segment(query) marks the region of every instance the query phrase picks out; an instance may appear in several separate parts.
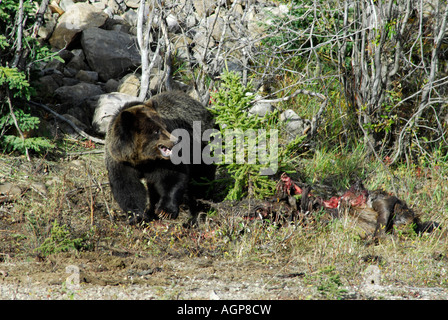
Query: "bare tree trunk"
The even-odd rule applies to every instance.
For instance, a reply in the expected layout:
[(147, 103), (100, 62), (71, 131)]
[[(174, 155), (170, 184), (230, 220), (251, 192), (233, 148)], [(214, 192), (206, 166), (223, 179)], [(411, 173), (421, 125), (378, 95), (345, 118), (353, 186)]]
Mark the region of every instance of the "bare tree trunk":
[(150, 45), (151, 27), (152, 21), (154, 14), (154, 0), (152, 0), (149, 8), (151, 12), (147, 21), (145, 25), (144, 20), (144, 16), (146, 0), (140, 0), (140, 4), (138, 9), (137, 30), (137, 40), (140, 52), (141, 58), (141, 65), (142, 71), (140, 88), (139, 97), (138, 95), (139, 100), (144, 101), (147, 95), (150, 81), (150, 73), (151, 67), (149, 59)]
[(49, 2), (49, 0), (42, 0), (41, 4), (38, 11), (36, 15), (36, 21), (33, 27), (32, 37), (37, 38), (37, 36), (39, 29), (42, 25), (44, 22), (44, 14), (47, 9)]
[(160, 16), (160, 25), (165, 46), (164, 55), (164, 70), (165, 68), (164, 76), (164, 80), (166, 91), (170, 91), (173, 90), (173, 79), (172, 54), (171, 45), (169, 37), (165, 14), (162, 7), (160, 6), (161, 13)]
[(17, 23), (16, 22), (17, 28), (17, 44), (13, 61), (11, 65), (13, 68), (17, 68), (22, 59), (23, 47), (22, 48), (23, 27), (23, 0), (19, 0), (19, 5)]

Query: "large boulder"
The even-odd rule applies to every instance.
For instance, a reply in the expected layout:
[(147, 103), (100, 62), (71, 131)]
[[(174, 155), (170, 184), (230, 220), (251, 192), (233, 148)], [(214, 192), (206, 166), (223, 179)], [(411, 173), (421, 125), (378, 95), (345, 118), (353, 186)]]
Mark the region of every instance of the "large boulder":
[(63, 86), (59, 88), (54, 91), (54, 95), (57, 99), (63, 103), (68, 103), (74, 105), (79, 103), (85, 99), (94, 96), (99, 95), (104, 93), (99, 85), (94, 84), (90, 83), (81, 82), (77, 84), (70, 86)]
[(83, 31), (81, 41), (82, 46), (88, 63), (91, 69), (98, 72), (100, 80), (106, 81), (112, 78), (117, 78), (122, 76), (130, 70), (135, 69), (141, 62), (140, 54), (136, 46), (136, 38), (128, 34), (112, 30), (105, 30), (98, 28), (91, 28)]
[(140, 88), (140, 80), (138, 76), (132, 73), (125, 76), (120, 80), (118, 85), (117, 92), (123, 93), (136, 97), (138, 97), (139, 92)]
[(93, 128), (97, 133), (102, 135), (106, 134), (109, 124), (112, 118), (123, 105), (128, 102), (132, 102), (138, 99), (134, 96), (129, 95), (122, 93), (114, 92), (112, 93), (104, 94), (100, 96), (97, 102), (93, 117), (92, 124)]
[(69, 45), (78, 33), (86, 29), (93, 27), (100, 27), (106, 22), (108, 15), (101, 10), (87, 3), (75, 3), (68, 8), (68, 11), (61, 15), (54, 31), (49, 41), (52, 46), (56, 48), (61, 49)]

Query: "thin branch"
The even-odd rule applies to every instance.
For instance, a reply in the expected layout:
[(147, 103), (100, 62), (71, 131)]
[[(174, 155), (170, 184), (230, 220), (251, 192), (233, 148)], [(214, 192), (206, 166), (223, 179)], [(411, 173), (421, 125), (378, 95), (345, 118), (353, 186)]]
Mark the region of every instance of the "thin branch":
[(73, 122), (54, 111), (47, 106), (43, 104), (32, 101), (29, 101), (30, 104), (34, 106), (40, 107), (49, 112), (58, 119), (65, 122), (69, 125), (79, 134), (85, 138), (90, 140), (93, 142), (100, 144), (105, 144), (105, 140), (94, 137), (88, 134), (74, 124)]
[(319, 93), (318, 93), (303, 89), (298, 89), (292, 94), (288, 96), (282, 98), (274, 99), (261, 99), (263, 98), (255, 99), (251, 102), (254, 103), (275, 103), (287, 101), (295, 97), (300, 94), (303, 94), (317, 97), (326, 102), (327, 98), (323, 95)]
[(37, 39), (37, 35), (40, 27), (43, 25), (44, 21), (44, 14), (48, 6), (49, 2), (49, 0), (42, 0), (41, 4), (37, 13), (36, 14), (36, 19), (35, 23), (33, 27), (32, 37)]
[[(395, 163), (399, 158), (402, 152), (402, 148), (403, 138), (407, 131), (406, 128), (415, 126), (417, 122), (426, 107), (427, 108), (430, 104), (430, 95), (431, 91), (435, 88), (435, 83), (441, 81), (446, 78), (435, 80), (436, 73), (438, 68), (438, 54), (443, 40), (446, 32), (446, 27), (448, 16), (448, 6), (445, 6), (445, 11), (442, 18), (442, 21), (440, 22), (439, 31), (437, 35), (434, 40), (434, 44), (432, 52), (430, 70), (427, 83), (419, 92), (421, 91), (421, 101), (417, 110), (406, 123), (403, 127), (399, 135), (398, 142), (398, 146), (395, 154), (393, 158), (391, 163)], [(434, 31), (437, 32), (436, 26)], [(418, 93), (414, 93), (415, 96)]]
[(328, 100), (323, 94), (303, 89), (298, 89), (291, 95), (276, 99), (266, 99), (258, 98), (260, 99), (255, 99), (251, 102), (252, 104), (257, 103), (273, 103), (284, 102), (289, 100), (295, 97), (300, 94), (303, 94), (311, 96), (317, 97), (322, 100), (321, 106), (318, 111), (313, 117), (311, 121), (311, 129), (309, 132), (309, 136), (314, 136), (317, 131), (317, 127), (321, 117), (327, 106)]
[(26, 156), (28, 161), (32, 161), (31, 160), (28, 149), (25, 144), (25, 138), (22, 131), (19, 126), (18, 123), (16, 116), (15, 116), (11, 100), (10, 95), (9, 89), (10, 88), (6, 87), (6, 96), (10, 112), (10, 114), (14, 122), (15, 127), (21, 138), (24, 143), (25, 150)]
[(163, 9), (161, 7), (161, 13), (160, 20), (161, 28), (163, 36), (165, 43), (164, 61), (165, 67), (165, 73), (164, 75), (166, 91), (170, 91), (173, 90), (173, 76), (172, 59), (172, 55), (171, 44), (169, 38), (168, 30), (167, 26), (166, 19)]

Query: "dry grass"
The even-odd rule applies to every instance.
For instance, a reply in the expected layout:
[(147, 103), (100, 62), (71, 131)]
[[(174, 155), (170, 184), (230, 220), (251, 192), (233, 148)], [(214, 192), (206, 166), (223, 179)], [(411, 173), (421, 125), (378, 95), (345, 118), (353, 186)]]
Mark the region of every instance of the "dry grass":
[[(257, 266), (257, 272), (269, 272), (273, 278), (268, 283), (275, 282), (284, 274), (298, 277), (305, 288), (313, 288), (316, 293), (299, 298), (347, 298), (345, 286), (359, 286), (363, 280), (363, 271), (371, 264), (381, 267), (383, 284), (396, 284), (417, 287), (436, 287), (447, 288), (448, 246), (447, 238), (439, 231), (427, 235), (403, 234), (391, 235), (377, 245), (368, 245), (346, 221), (342, 220), (325, 225), (316, 224), (305, 227), (292, 224), (279, 226), (259, 221), (249, 222), (233, 214), (237, 211), (245, 211), (245, 207), (222, 208), (205, 214), (199, 227), (187, 228), (182, 226), (185, 214), (175, 221), (153, 222), (143, 227), (129, 226), (111, 197), (101, 153), (60, 160), (35, 159), (31, 164), (22, 158), (2, 157), (0, 165), (0, 183), (9, 182), (22, 188), (21, 194), (3, 199), (0, 205), (0, 261), (25, 261), (36, 258), (40, 261), (46, 261), (48, 257), (42, 255), (41, 245), (50, 237), (54, 220), (70, 230), (68, 240), (83, 239), (78, 249), (69, 251), (75, 259), (85, 253), (98, 254), (98, 260), (105, 254), (132, 258), (141, 257), (163, 259), (194, 259), (206, 257), (215, 261), (231, 262), (230, 265), (250, 262)], [(394, 172), (400, 182), (400, 196), (422, 215), (423, 220), (434, 220), (446, 225), (448, 207), (444, 195), (448, 194), (447, 167), (438, 165), (425, 168), (400, 168)], [(388, 174), (378, 170), (365, 182), (368, 187), (389, 187)]]

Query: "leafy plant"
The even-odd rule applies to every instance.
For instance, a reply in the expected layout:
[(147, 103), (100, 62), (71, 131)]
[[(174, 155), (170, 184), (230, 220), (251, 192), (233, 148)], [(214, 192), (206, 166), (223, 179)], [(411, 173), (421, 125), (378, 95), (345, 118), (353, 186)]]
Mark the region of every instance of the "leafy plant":
[(340, 299), (344, 296), (342, 295), (348, 291), (342, 287), (342, 282), (339, 273), (336, 272), (334, 266), (331, 265), (326, 267), (322, 268), (318, 271), (317, 275), (307, 276), (306, 279), (307, 282), (315, 283), (318, 292), (326, 298), (331, 299)]
[(75, 250), (79, 248), (83, 242), (83, 238), (70, 238), (70, 231), (66, 225), (61, 225), (55, 220), (50, 231), (50, 236), (44, 240), (44, 242), (35, 250), (40, 252), (42, 255), (46, 256), (57, 253), (64, 252), (75, 249)]
[(13, 68), (5, 67), (0, 66), (0, 85), (6, 89), (10, 90), (13, 98), (22, 97), (26, 99), (30, 99), (33, 92), (33, 90), (30, 86), (28, 82), (24, 73), (19, 71), (17, 68)]
[(14, 98), (20, 98), (29, 100), (33, 92), (28, 82), (24, 73), (19, 71), (15, 68), (0, 67), (0, 90), (6, 93), (5, 97), (0, 102), (0, 126), (2, 129), (0, 136), (4, 138), (0, 140), (0, 144), (4, 146), (6, 151), (18, 151), (24, 154), (28, 149), (38, 152), (44, 150), (54, 148), (53, 144), (46, 139), (41, 137), (25, 137), (22, 133), (38, 129), (40, 122), (39, 118), (32, 116), (29, 112), (28, 107), (17, 103), (13, 108)]
[[(47, 139), (40, 137), (29, 137), (26, 133), (39, 127), (40, 121), (38, 117), (31, 115), (30, 111), (24, 101), (30, 100), (35, 91), (30, 85), (29, 74), (31, 67), (35, 61), (49, 59), (48, 49), (39, 45), (36, 38), (31, 36), (29, 32), (17, 32), (16, 28), (18, 24), (25, 30), (33, 27), (35, 9), (31, 2), (21, 2), (6, 0), (1, 3), (0, 14), (0, 46), (1, 50), (0, 61), (0, 146), (6, 151), (17, 151), (28, 154), (28, 150), (39, 152), (54, 147)], [(23, 15), (23, 22), (19, 21), (15, 16)]]
[(269, 114), (264, 117), (253, 116), (248, 113), (253, 97), (251, 84), (243, 86), (240, 80), (240, 76), (231, 72), (225, 72), (222, 76), (223, 83), (218, 91), (212, 94), (213, 107), (209, 110), (215, 115), (215, 120), (221, 131), (224, 153), (221, 166), (225, 168), (233, 180), (233, 185), (229, 186), (226, 198), (230, 200), (238, 200), (247, 194), (260, 198), (272, 193), (275, 183), (266, 175), (261, 174), (266, 168), (266, 162), (278, 161), (272, 158), (278, 145), (269, 145), (270, 151), (267, 152), (266, 157), (261, 156), (260, 150), (269, 146), (262, 144), (270, 140), (274, 128), (269, 126), (276, 114)]

